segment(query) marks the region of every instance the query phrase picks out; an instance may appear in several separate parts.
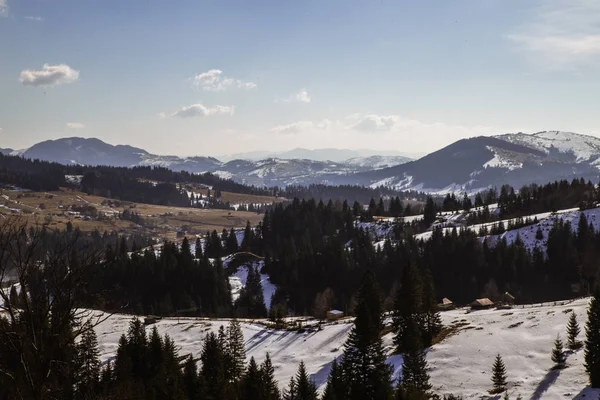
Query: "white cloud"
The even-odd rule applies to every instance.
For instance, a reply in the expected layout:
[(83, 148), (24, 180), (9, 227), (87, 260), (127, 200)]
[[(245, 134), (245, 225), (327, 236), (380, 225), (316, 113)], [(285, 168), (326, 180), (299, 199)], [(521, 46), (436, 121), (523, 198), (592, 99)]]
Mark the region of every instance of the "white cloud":
[(37, 16), (25, 16), (24, 18), (28, 20), (40, 22), (44, 21), (44, 18)]
[(169, 114), (162, 112), (158, 114), (160, 118), (175, 117), (185, 118), (190, 117), (202, 117), (215, 115), (220, 114), (226, 114), (233, 115), (235, 108), (234, 106), (226, 106), (218, 105), (211, 107), (207, 107), (201, 104), (192, 104), (192, 105), (184, 107), (180, 110)]
[(596, 0), (571, 0), (567, 1), (545, 0), (537, 7), (533, 8), (531, 20), (526, 21), (521, 27), (507, 36), (509, 40), (517, 44), (519, 48), (527, 52), (531, 60), (549, 69), (570, 69), (587, 64), (600, 64), (600, 3)]
[(283, 99), (277, 99), (274, 101), (278, 103), (280, 102), (287, 103), (298, 102), (305, 103), (309, 103), (311, 102), (311, 98), (306, 89), (302, 88), (298, 93), (290, 95), (290, 96)]
[(84, 129), (85, 127), (86, 126), (82, 123), (74, 122), (67, 122), (66, 125), (68, 128), (75, 129)]
[(303, 131), (310, 129), (314, 127), (313, 121), (300, 121), (292, 123), (286, 125), (282, 125), (276, 126), (270, 129), (270, 132), (281, 134), (297, 134)]
[(326, 119), (318, 121), (303, 120), (285, 125), (276, 126), (269, 130), (273, 134), (269, 140), (282, 149), (296, 146), (306, 147), (308, 143), (318, 143), (322, 147), (346, 147), (350, 148), (357, 143), (369, 143), (369, 147), (385, 150), (396, 148), (405, 151), (414, 151), (423, 152), (436, 150), (459, 139), (478, 136), (487, 136), (516, 130), (506, 129), (498, 129), (486, 126), (470, 126), (454, 125), (436, 122), (430, 123), (408, 118), (397, 115), (357, 114), (353, 114), (345, 117), (333, 120)]
[(394, 125), (398, 122), (399, 118), (398, 116), (378, 116), (380, 115), (369, 114), (360, 119), (357, 123), (351, 126), (351, 129), (364, 132), (384, 131), (388, 131), (394, 128)]
[(257, 87), (257, 84), (252, 82), (245, 82), (241, 80), (230, 78), (223, 75), (223, 71), (216, 69), (212, 69), (208, 71), (200, 73), (191, 78), (192, 81), (195, 86), (206, 91), (213, 91), (215, 92), (224, 91), (231, 88), (248, 89), (253, 89)]
[(43, 68), (40, 70), (23, 70), (20, 74), (20, 81), (23, 85), (36, 87), (39, 86), (55, 86), (63, 84), (75, 82), (79, 79), (79, 71), (77, 71), (65, 64), (55, 65), (44, 64)]
[(8, 7), (7, 0), (0, 0), (0, 17), (4, 17), (8, 16)]

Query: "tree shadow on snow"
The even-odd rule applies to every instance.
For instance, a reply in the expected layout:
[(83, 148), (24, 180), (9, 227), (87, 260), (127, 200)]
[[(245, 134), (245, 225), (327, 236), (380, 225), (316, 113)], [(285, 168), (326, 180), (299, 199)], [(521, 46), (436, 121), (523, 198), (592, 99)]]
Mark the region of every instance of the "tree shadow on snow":
[[(317, 387), (319, 387), (327, 382), (327, 379), (330, 373), (332, 362), (333, 364), (333, 359), (331, 361), (322, 365), (320, 369), (315, 373), (310, 375), (310, 378), (313, 380)], [(338, 363), (341, 361), (342, 355), (334, 358)]]
[(531, 397), (531, 400), (540, 400), (544, 394), (556, 381), (561, 372), (561, 369), (551, 369), (546, 375), (543, 379), (538, 385)]
[(584, 388), (581, 392), (574, 397), (572, 398), (575, 400), (593, 400), (597, 399), (600, 394), (600, 389), (592, 389), (592, 388), (588, 386), (588, 387)]

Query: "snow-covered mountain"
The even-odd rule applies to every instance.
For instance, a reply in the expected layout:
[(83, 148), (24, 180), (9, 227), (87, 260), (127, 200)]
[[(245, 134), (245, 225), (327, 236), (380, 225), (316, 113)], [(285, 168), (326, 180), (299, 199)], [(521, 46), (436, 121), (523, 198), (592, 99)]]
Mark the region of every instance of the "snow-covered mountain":
[[(542, 183), (559, 179), (584, 178), (596, 181), (600, 178), (600, 138), (567, 132), (545, 131), (533, 134), (512, 133), (489, 137), (478, 137), (460, 140), (413, 162), (403, 156), (375, 155), (347, 157), (340, 161), (325, 161), (317, 159), (328, 154), (339, 158), (351, 154), (354, 150), (332, 149), (311, 150), (295, 149), (281, 157), (271, 157), (258, 160), (237, 159), (226, 162), (210, 157), (185, 157), (154, 155), (142, 149), (129, 146), (113, 146), (96, 139), (69, 138), (38, 143), (20, 154), (25, 157), (68, 163), (124, 166), (163, 166), (177, 171), (184, 170), (194, 173), (210, 172), (241, 183), (262, 186), (306, 185), (316, 183), (339, 185), (389, 186), (399, 189), (414, 189), (436, 193), (453, 192), (473, 192), (492, 186), (500, 186), (507, 183), (517, 188), (525, 184)], [(313, 157), (287, 158), (292, 155)]]
[(15, 150), (8, 148), (0, 148), (0, 154), (8, 155), (12, 153)]
[(360, 173), (345, 178), (341, 183), (352, 183), (373, 186), (385, 185), (401, 189), (414, 189), (437, 193), (475, 191), (492, 186), (500, 186), (506, 183), (517, 187), (531, 183), (544, 183), (559, 179), (569, 179), (582, 177), (594, 180), (600, 179), (600, 138), (567, 132), (545, 132), (531, 134), (520, 133), (499, 135), (494, 137), (479, 137), (460, 140), (423, 158), (394, 167)]
[(366, 167), (374, 169), (379, 169), (386, 168), (406, 163), (412, 160), (410, 158), (402, 156), (392, 156), (372, 155), (374, 156), (360, 157), (355, 157), (345, 160), (345, 163), (361, 167)]
[[(271, 157), (254, 161), (240, 159), (224, 162), (212, 157), (184, 157), (152, 154), (143, 149), (134, 147), (108, 144), (98, 139), (89, 139), (74, 137), (41, 142), (17, 154), (27, 158), (38, 159), (67, 164), (104, 165), (125, 167), (142, 166), (161, 166), (176, 171), (184, 170), (193, 173), (211, 172), (224, 178), (251, 185), (264, 186), (319, 183), (336, 184), (336, 179), (341, 175), (350, 175), (399, 164), (408, 161), (408, 158), (399, 156), (383, 156), (355, 157), (357, 153), (352, 150), (327, 149), (317, 150), (296, 149), (284, 154), (284, 158)], [(328, 154), (339, 157), (355, 156), (346, 161), (327, 161), (317, 160)], [(287, 158), (294, 155), (306, 155), (314, 158)], [(16, 154), (12, 150), (6, 149), (7, 153)]]
[(233, 160), (223, 165), (215, 174), (225, 178), (231, 178), (242, 183), (250, 185), (284, 186), (291, 185), (305, 185), (313, 183), (335, 183), (337, 177), (344, 175), (370, 170), (373, 168), (345, 163), (339, 163), (328, 161), (324, 162), (305, 159), (286, 159), (270, 158), (257, 161)]

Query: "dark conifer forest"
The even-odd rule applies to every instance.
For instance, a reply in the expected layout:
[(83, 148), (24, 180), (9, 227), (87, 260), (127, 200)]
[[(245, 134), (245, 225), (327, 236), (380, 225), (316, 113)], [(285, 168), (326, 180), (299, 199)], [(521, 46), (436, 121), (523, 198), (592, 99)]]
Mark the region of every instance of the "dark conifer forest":
[[(422, 219), (403, 219), (414, 212), (397, 197), (370, 199), (368, 203), (296, 199), (267, 208), (258, 226), (247, 225), (242, 234), (233, 230), (213, 231), (199, 237), (160, 243), (140, 235), (50, 229), (45, 224), (33, 229), (16, 216), (2, 221), (0, 267), (3, 279), (18, 284), (24, 290), (2, 290), (4, 315), (0, 318), (3, 352), (0, 370), (11, 372), (0, 377), (0, 394), (7, 398), (132, 398), (134, 392), (145, 398), (213, 399), (264, 398), (317, 398), (316, 388), (302, 364), (284, 392), (279, 392), (268, 357), (260, 364), (253, 359), (246, 363), (235, 323), (220, 335), (207, 335), (200, 360), (178, 355), (176, 343), (154, 331), (149, 336), (136, 318), (121, 339), (115, 360), (100, 366), (93, 320), (77, 311), (87, 308), (141, 315), (268, 318), (279, 324), (286, 315), (322, 315), (333, 307), (356, 317), (354, 328), (345, 345), (343, 357), (333, 364), (323, 398), (401, 398), (434, 398), (424, 353), (442, 331), (437, 305), (443, 296), (462, 306), (481, 296), (497, 301), (508, 291), (522, 303), (562, 300), (594, 293), (599, 275), (600, 233), (582, 211), (576, 226), (558, 219), (543, 237), (543, 247), (528, 248), (520, 237), (511, 242), (464, 229), (444, 229), (442, 211), (478, 209), (472, 216), (497, 203), (498, 212), (480, 218), (487, 221), (575, 207), (584, 210), (595, 206), (599, 191), (590, 183), (573, 179), (520, 190), (518, 196), (509, 186), (459, 201), (449, 195), (443, 200), (425, 197)], [(393, 383), (379, 337), (384, 329), (393, 329), (395, 351), (405, 356), (403, 381)], [(592, 327), (588, 329), (586, 364), (594, 386), (597, 360)], [(84, 173), (82, 187), (112, 188), (112, 181), (98, 180), (99, 174), (118, 174), (117, 170)], [(241, 268), (247, 269), (247, 280), (236, 301), (232, 300), (229, 276)], [(277, 289), (266, 308), (260, 279), (265, 275)], [(569, 327), (568, 346), (578, 349), (576, 322)], [(156, 184), (156, 202), (169, 201), (169, 189)], [(36, 340), (51, 340), (59, 335), (64, 340), (39, 348)], [(390, 311), (393, 323), (386, 328), (380, 316)], [(562, 350), (554, 349), (556, 364), (563, 366)], [(415, 239), (415, 234), (431, 230), (428, 240)], [(38, 172), (43, 176), (54, 167), (51, 163)], [(141, 216), (130, 214), (124, 217), (135, 221)], [(34, 176), (36, 162), (28, 162)]]

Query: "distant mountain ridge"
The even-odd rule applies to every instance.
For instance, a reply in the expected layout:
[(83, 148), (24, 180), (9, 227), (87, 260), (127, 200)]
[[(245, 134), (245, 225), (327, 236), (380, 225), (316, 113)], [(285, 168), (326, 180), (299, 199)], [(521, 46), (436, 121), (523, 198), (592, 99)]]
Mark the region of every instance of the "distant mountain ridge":
[(402, 189), (413, 189), (436, 193), (459, 192), (474, 192), (493, 186), (499, 187), (506, 183), (516, 187), (532, 183), (543, 183), (560, 179), (569, 179), (582, 177), (596, 181), (600, 178), (600, 138), (575, 133), (555, 131), (546, 131), (533, 134), (520, 133), (499, 135), (492, 137), (478, 137), (460, 140), (446, 147), (417, 160), (389, 168), (361, 173), (346, 178), (344, 182), (376, 187), (382, 185)]
[[(112, 145), (95, 138), (85, 138), (72, 137), (62, 139), (42, 141), (19, 153), (22, 157), (57, 162), (62, 164), (105, 165), (123, 167), (146, 166), (161, 166), (176, 171), (183, 170), (194, 173), (209, 172), (244, 184), (262, 186), (284, 186), (292, 184), (328, 183), (335, 184), (336, 177), (343, 174), (350, 174), (388, 167), (411, 160), (401, 156), (389, 156), (353, 157), (346, 161), (317, 160), (327, 154), (331, 154), (335, 150), (338, 157), (349, 155), (356, 156), (353, 150), (331, 149), (314, 150), (296, 149), (282, 154), (287, 157), (297, 156), (314, 157), (313, 159), (305, 158), (280, 158), (270, 157), (254, 161), (237, 159), (225, 162), (213, 157), (187, 157), (156, 155), (150, 153), (143, 149), (125, 145)], [(15, 153), (10, 149), (6, 149), (6, 153)]]
[[(460, 192), (473, 192), (494, 186), (499, 187), (506, 183), (516, 187), (531, 183), (544, 183), (559, 179), (569, 179), (582, 177), (596, 181), (600, 178), (600, 138), (568, 132), (554, 131), (545, 131), (532, 134), (510, 133), (489, 137), (477, 137), (460, 140), (414, 161), (401, 156), (374, 155), (348, 158), (338, 161), (298, 158), (267, 157), (259, 160), (236, 159), (225, 162), (213, 157), (186, 157), (154, 155), (142, 149), (130, 146), (113, 146), (96, 139), (70, 138), (41, 142), (20, 153), (25, 158), (36, 158), (68, 164), (98, 164), (120, 166), (163, 166), (176, 171), (185, 170), (194, 173), (210, 172), (243, 184), (262, 186), (308, 185), (315, 183), (338, 185), (386, 186), (403, 190), (417, 190), (435, 193)], [(333, 154), (332, 149), (311, 150), (295, 149), (282, 155), (287, 156), (312, 156), (317, 159), (325, 154)], [(354, 150), (337, 149), (337, 157), (344, 157)]]
[(360, 158), (365, 158), (377, 156), (386, 157), (402, 157), (409, 160), (419, 158), (425, 155), (420, 153), (408, 153), (392, 150), (381, 150), (363, 149), (355, 150), (330, 148), (316, 149), (296, 148), (291, 150), (282, 152), (278, 152), (256, 151), (222, 156), (217, 158), (227, 162), (232, 160), (239, 159), (254, 161), (270, 158), (287, 159), (307, 159), (317, 161), (323, 161), (344, 162), (351, 159)]

